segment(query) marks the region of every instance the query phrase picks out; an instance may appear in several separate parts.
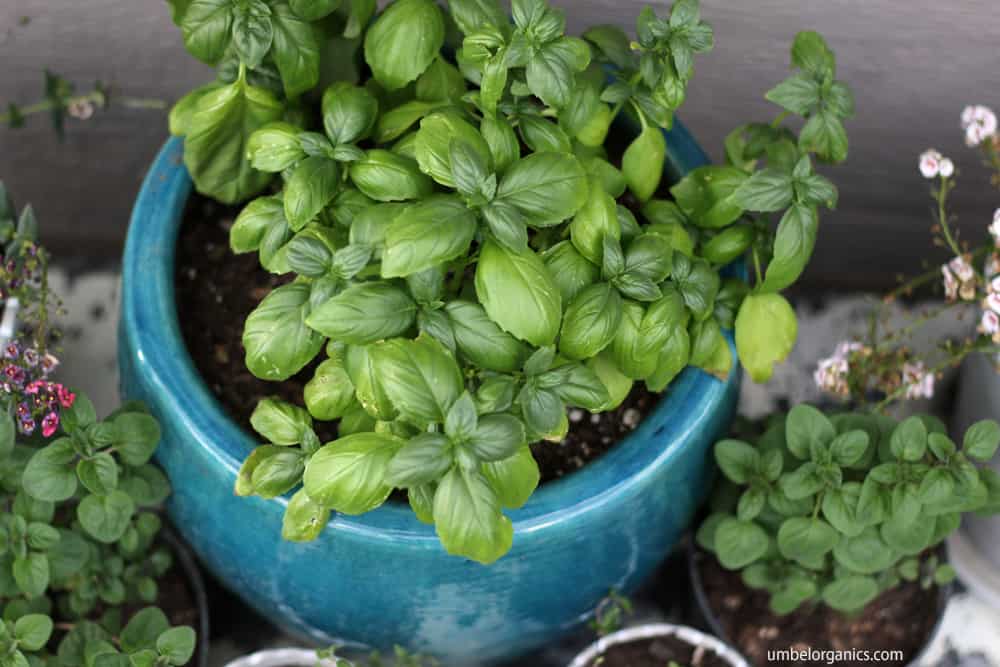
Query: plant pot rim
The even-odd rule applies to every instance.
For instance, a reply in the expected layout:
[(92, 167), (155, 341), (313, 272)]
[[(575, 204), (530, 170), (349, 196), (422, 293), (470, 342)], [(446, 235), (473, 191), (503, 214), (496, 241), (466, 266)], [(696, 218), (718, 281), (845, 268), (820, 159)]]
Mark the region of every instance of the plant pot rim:
[(597, 640), (575, 657), (568, 667), (589, 667), (593, 661), (613, 646), (659, 637), (675, 637), (693, 646), (701, 646), (714, 653), (733, 667), (750, 667), (745, 658), (734, 649), (716, 637), (687, 626), (665, 623), (650, 623), (624, 629)]
[(210, 630), (210, 624), (208, 598), (205, 583), (195, 557), (189, 546), (181, 539), (171, 526), (165, 525), (161, 531), (160, 536), (172, 552), (190, 587), (198, 613), (198, 620), (196, 629), (197, 639), (197, 651), (198, 659), (196, 667), (208, 667)]
[[(166, 413), (179, 417), (185, 428), (200, 435), (193, 442), (207, 442), (210, 455), (235, 480), (243, 460), (257, 442), (228, 416), (193, 364), (180, 331), (175, 302), (174, 283), (176, 243), (186, 203), (192, 191), (192, 183), (183, 163), (183, 140), (175, 137), (166, 142), (149, 170), (133, 211), (124, 255), (121, 332), (132, 344), (130, 353), (138, 361), (150, 387), (160, 394)], [(645, 440), (654, 437), (660, 442), (680, 443), (726, 405), (728, 392), (739, 383), (741, 374), (731, 334), (727, 333), (734, 361), (729, 377), (722, 382), (697, 369), (688, 366), (636, 429), (600, 458), (572, 474), (540, 486), (523, 508), (508, 512), (518, 534), (540, 531), (548, 525), (600, 507), (616, 496), (628, 498), (633, 487), (680, 455), (684, 447), (644, 448)], [(330, 522), (339, 530), (376, 539), (390, 532), (394, 540), (413, 540), (434, 549), (439, 542), (433, 527), (419, 522), (406, 504), (389, 502), (362, 516), (334, 515)], [(666, 174), (671, 177), (708, 163), (708, 158), (677, 120), (669, 136)], [(287, 504), (289, 495), (266, 502)]]
[[(719, 616), (715, 613), (710, 604), (702, 580), (698, 561), (700, 557), (712, 555), (701, 550), (689, 535), (687, 541), (687, 562), (689, 579), (694, 595), (698, 612), (711, 631), (725, 642), (732, 642), (723, 629)], [(954, 590), (953, 585), (949, 584), (944, 586), (938, 586), (937, 613), (935, 622), (925, 641), (919, 650), (906, 665), (912, 666), (918, 666), (922, 664), (942, 626), (946, 608)], [(942, 543), (941, 548), (945, 561), (948, 554), (946, 544)]]
[(317, 658), (315, 650), (299, 648), (277, 648), (258, 651), (228, 662), (224, 667), (336, 667), (336, 663), (331, 660)]

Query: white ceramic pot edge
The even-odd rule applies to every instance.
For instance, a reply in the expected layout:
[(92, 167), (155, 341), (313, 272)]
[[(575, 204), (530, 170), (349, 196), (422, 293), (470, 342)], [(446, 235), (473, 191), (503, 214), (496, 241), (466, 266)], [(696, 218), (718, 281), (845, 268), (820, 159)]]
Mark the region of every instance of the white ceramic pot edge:
[(228, 663), (225, 667), (336, 667), (334, 661), (325, 659), (319, 660), (315, 650), (296, 648), (284, 648), (260, 651), (237, 659)]
[(666, 623), (642, 625), (624, 629), (597, 640), (575, 658), (568, 667), (588, 667), (598, 657), (613, 646), (659, 637), (675, 637), (695, 647), (701, 646), (717, 655), (733, 667), (749, 667), (748, 662), (736, 651), (715, 637), (690, 627)]

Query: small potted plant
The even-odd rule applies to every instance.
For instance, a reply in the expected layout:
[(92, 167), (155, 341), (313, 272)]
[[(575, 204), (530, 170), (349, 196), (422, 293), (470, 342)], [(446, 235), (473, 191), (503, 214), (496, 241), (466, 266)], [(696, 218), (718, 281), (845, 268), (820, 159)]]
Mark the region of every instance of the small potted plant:
[[(713, 166), (674, 118), (693, 72), (693, 56), (712, 47), (712, 33), (693, 0), (681, 0), (662, 18), (648, 8), (638, 16), (635, 41), (608, 25), (567, 37), (564, 15), (541, 0), (517, 0), (509, 17), (496, 2), (397, 0), (376, 15), (373, 2), (171, 2), (188, 50), (220, 71), (218, 80), (185, 96), (171, 112), (172, 140), (150, 172), (135, 211), (123, 269), (122, 377), (126, 395), (149, 401), (166, 426), (160, 460), (175, 483), (172, 512), (201, 556), (226, 583), (274, 619), (305, 635), (330, 635), (382, 647), (399, 643), (453, 660), (501, 658), (539, 645), (582, 617), (611, 586), (633, 588), (674, 545), (707, 487), (707, 449), (733, 414), (738, 376), (729, 329), (742, 366), (759, 381), (790, 351), (797, 331), (794, 313), (780, 293), (798, 278), (811, 254), (821, 208), (835, 205), (836, 188), (814, 169), (846, 158), (844, 120), (854, 112), (850, 90), (836, 78), (834, 56), (817, 33), (801, 33), (792, 47), (794, 74), (767, 94), (782, 109), (773, 122), (742, 125), (726, 140), (728, 164)], [(483, 609), (503, 610), (506, 623), (469, 623)], [(230, 210), (189, 197), (192, 187), (220, 202), (246, 204)], [(753, 291), (739, 266), (726, 268), (748, 254)], [(790, 117), (804, 119), (799, 133), (781, 123)]]
[(129, 404), (99, 421), (89, 400), (52, 379), (58, 360), (52, 353), (58, 339), (48, 322), (55, 304), (47, 285), (48, 253), (35, 242), (36, 224), (29, 206), (14, 222), (13, 207), (0, 185), (0, 233), (4, 234), (2, 285), (5, 300), (18, 299), (20, 318), (2, 347), (2, 391), (0, 395), (0, 597), (0, 664), (13, 667), (53, 664), (111, 667), (205, 664), (207, 653), (202, 645), (194, 663), (197, 638), (190, 622), (207, 629), (207, 608), (198, 572), (180, 544), (163, 534), (157, 510), (170, 491), (165, 476), (149, 462), (159, 438), (159, 425), (140, 405)]

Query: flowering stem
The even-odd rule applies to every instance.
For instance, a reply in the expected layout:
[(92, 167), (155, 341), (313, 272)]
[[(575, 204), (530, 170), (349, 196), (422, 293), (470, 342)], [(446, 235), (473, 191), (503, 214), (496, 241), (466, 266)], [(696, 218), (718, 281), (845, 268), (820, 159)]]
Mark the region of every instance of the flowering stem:
[[(72, 96), (60, 101), (48, 99), (18, 108), (16, 117), (13, 112), (0, 113), (0, 124), (9, 124), (18, 117), (24, 117), (52, 111), (58, 107), (67, 108), (74, 105), (91, 104), (98, 109), (102, 109), (109, 105), (108, 97), (104, 91), (96, 89), (88, 93)], [(112, 99), (114, 104), (129, 109), (161, 110), (166, 109), (167, 105), (164, 100), (149, 98), (122, 97), (114, 96)]]
[[(909, 295), (913, 290), (941, 277), (941, 267), (936, 267), (902, 284), (893, 290), (886, 294), (883, 298), (883, 303), (891, 303), (901, 296)], [(991, 250), (988, 246), (983, 246), (973, 251), (971, 257), (973, 262), (984, 257)]]
[(955, 306), (960, 305), (964, 305), (965, 302), (956, 301), (954, 302), (945, 302), (944, 304), (930, 310), (922, 316), (914, 320), (906, 326), (897, 330), (888, 332), (880, 341), (873, 337), (872, 342), (872, 347), (876, 350), (881, 350), (898, 340), (906, 338), (926, 324), (934, 320)]

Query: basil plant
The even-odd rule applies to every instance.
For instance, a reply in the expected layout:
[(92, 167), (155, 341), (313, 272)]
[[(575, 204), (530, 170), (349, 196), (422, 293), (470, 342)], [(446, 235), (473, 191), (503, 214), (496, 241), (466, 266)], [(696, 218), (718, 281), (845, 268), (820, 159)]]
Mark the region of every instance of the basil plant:
[(855, 413), (827, 415), (807, 405), (798, 405), (768, 428), (756, 444), (726, 439), (715, 445), (715, 457), (725, 478), (715, 489), (711, 513), (697, 532), (697, 543), (714, 554), (723, 568), (738, 570), (747, 586), (769, 592), (771, 608), (778, 614), (789, 614), (803, 605), (823, 604), (845, 613), (857, 612), (883, 592), (905, 581), (918, 581), (924, 586), (947, 583), (956, 576), (951, 566), (939, 563), (937, 548), (959, 525), (964, 512), (993, 513), (1000, 510), (1000, 476), (990, 468), (976, 465), (991, 460), (1000, 442), (1000, 426), (994, 421), (981, 421), (968, 428), (960, 445), (949, 438), (941, 421), (927, 416), (914, 416), (900, 422), (882, 415)]
[(161, 435), (156, 420), (137, 404), (128, 404), (103, 420), (97, 420), (92, 404), (84, 395), (65, 393), (60, 428), (53, 438), (16, 436), (25, 429), (8, 412), (0, 415), (0, 551), (0, 663), (5, 667), (136, 667), (164, 667), (189, 664), (195, 647), (195, 630), (186, 626), (172, 627), (163, 611), (156, 606), (159, 596), (158, 582), (172, 566), (172, 556), (158, 538), (162, 523), (156, 510), (169, 493), (168, 481), (149, 461)]
[[(565, 35), (565, 15), (542, 0), (515, 0), (509, 17), (494, 0), (452, 0), (446, 11), (431, 0), (395, 0), (369, 22), (362, 3), (197, 0), (173, 3), (190, 48), (213, 34), (214, 56), (240, 64), (219, 69), (223, 81), (181, 100), (171, 116), (174, 129), (185, 135), (185, 159), (200, 190), (216, 195), (216, 175), (230, 201), (273, 186), (245, 206), (231, 230), (231, 247), (237, 253), (256, 252), (266, 270), (296, 278), (271, 292), (245, 322), (246, 366), (258, 377), (279, 382), (310, 368), (302, 407), (269, 398), (258, 405), (251, 424), (268, 443), (251, 452), (240, 473), (236, 493), (271, 498), (298, 489), (288, 506), (283, 535), (292, 540), (315, 539), (331, 513), (360, 514), (375, 509), (401, 488), (419, 520), (434, 524), (446, 551), (488, 564), (510, 550), (513, 530), (504, 510), (523, 506), (540, 480), (529, 444), (566, 437), (568, 406), (600, 413), (620, 406), (637, 380), (659, 393), (689, 364), (724, 379), (731, 371), (732, 355), (724, 331), (735, 328), (741, 360), (761, 380), (788, 354), (796, 336), (795, 314), (777, 292), (796, 280), (812, 251), (819, 205), (833, 205), (837, 190), (813, 169), (813, 160), (839, 161), (847, 151), (841, 119), (850, 115), (850, 93), (834, 76), (834, 56), (815, 32), (798, 36), (791, 55), (799, 72), (768, 95), (787, 110), (772, 124), (742, 126), (727, 141), (728, 165), (699, 168), (668, 189), (662, 181), (667, 152), (665, 136), (693, 73), (693, 56), (713, 48), (713, 36), (695, 0), (678, 0), (663, 18), (647, 7), (638, 16), (635, 42), (614, 26), (595, 26), (580, 38)], [(350, 74), (298, 94), (271, 89), (284, 77), (278, 27), (288, 12), (307, 22), (319, 5), (332, 12), (314, 26), (321, 41), (344, 26), (357, 48)], [(252, 5), (274, 39), (251, 60), (240, 45), (255, 35), (239, 17)], [(720, 269), (752, 251), (758, 285), (720, 277)], [(338, 421), (339, 439), (320, 443), (313, 421)], [(790, 112), (806, 118), (798, 136), (779, 124)], [(773, 234), (766, 214), (786, 211)], [(280, 77), (264, 77), (272, 59)]]

